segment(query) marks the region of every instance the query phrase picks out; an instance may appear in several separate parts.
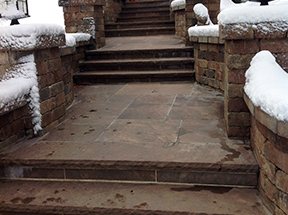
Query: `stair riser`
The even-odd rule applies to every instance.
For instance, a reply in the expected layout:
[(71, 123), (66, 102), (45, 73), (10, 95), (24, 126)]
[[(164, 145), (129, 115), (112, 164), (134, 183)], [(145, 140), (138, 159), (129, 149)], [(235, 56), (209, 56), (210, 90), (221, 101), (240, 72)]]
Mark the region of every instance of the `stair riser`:
[(145, 18), (152, 17), (165, 16), (170, 17), (169, 12), (170, 11), (161, 11), (157, 12), (149, 12), (133, 13), (121, 13), (120, 12), (119, 17), (124, 18), (131, 18), (129, 19), (138, 18)]
[(125, 24), (117, 24), (105, 25), (105, 29), (108, 30), (113, 29), (117, 30), (115, 29), (125, 29), (138, 28), (142, 28), (159, 27), (174, 27), (175, 24), (172, 22), (168, 22), (166, 23), (153, 23), (149, 24), (143, 23), (127, 24), (123, 23)]
[(148, 30), (144, 28), (143, 29), (135, 30), (129, 30), (129, 29), (125, 31), (116, 31), (118, 30), (112, 31), (105, 31), (105, 36), (108, 37), (113, 37), (130, 36), (145, 36), (162, 35), (168, 35), (175, 34), (175, 30), (173, 28), (169, 29), (156, 29)]
[(92, 60), (121, 59), (134, 59), (141, 58), (143, 59), (156, 58), (185, 57), (193, 57), (193, 55), (192, 51), (186, 50), (188, 51), (178, 51), (180, 52), (175, 51), (171, 51), (167, 50), (166, 52), (162, 52), (159, 50), (147, 51), (147, 53), (144, 49), (142, 52), (134, 51), (136, 52), (130, 51), (132, 52), (116, 52), (118, 51), (113, 52), (109, 52), (105, 53), (106, 52), (92, 53), (87, 53), (86, 56), (86, 60)]
[(80, 64), (80, 70), (83, 71), (149, 71), (153, 71), (171, 69), (176, 69), (174, 70), (181, 69), (189, 69), (193, 70), (193, 62), (189, 61), (169, 62), (162, 62), (161, 63), (155, 62), (156, 63), (150, 62), (145, 62), (133, 63), (135, 62), (127, 63), (107, 63), (87, 64)]
[(127, 169), (97, 169), (93, 168), (89, 169), (85, 168), (58, 168), (56, 167), (52, 168), (18, 167), (9, 167), (1, 171), (7, 174), (6, 175), (2, 173), (1, 178), (13, 178), (36, 179), (42, 179), (47, 180), (51, 179), (66, 180), (64, 179), (73, 180), (92, 180), (97, 181), (101, 180), (116, 181), (147, 182), (156, 183), (168, 183), (191, 184), (203, 184), (224, 186), (222, 185), (238, 186), (257, 187), (257, 173), (233, 172), (189, 171), (166, 170), (164, 169), (157, 170), (149, 169), (151, 170)]
[(152, 2), (140, 3), (135, 2), (135, 3), (131, 4), (133, 3), (126, 3), (123, 7), (122, 9), (124, 10), (131, 9), (146, 8), (157, 7), (161, 7), (165, 6), (169, 8), (169, 2)]
[(151, 7), (147, 7), (143, 8), (145, 7), (139, 8), (128, 8), (122, 9), (121, 13), (124, 14), (128, 14), (141, 13), (145, 13), (150, 12), (148, 13), (159, 12), (170, 12), (169, 7), (167, 6), (153, 6)]
[(164, 15), (162, 16), (157, 16), (149, 17), (145, 16), (141, 17), (132, 17), (134, 18), (128, 17), (129, 18), (123, 17), (119, 17), (118, 20), (120, 22), (131, 22), (133, 21), (138, 22), (153, 21), (157, 20), (170, 21), (170, 16), (168, 15)]

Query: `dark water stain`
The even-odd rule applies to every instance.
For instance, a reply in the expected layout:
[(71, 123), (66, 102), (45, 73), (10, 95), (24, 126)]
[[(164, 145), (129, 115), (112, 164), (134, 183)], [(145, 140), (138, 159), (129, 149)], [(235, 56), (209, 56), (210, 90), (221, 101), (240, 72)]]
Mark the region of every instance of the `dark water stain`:
[(146, 208), (148, 207), (148, 203), (144, 202), (145, 203), (142, 203), (138, 205), (134, 206), (134, 208), (139, 208), (137, 209)]
[(32, 197), (28, 197), (24, 199), (20, 198), (21, 197), (17, 197), (15, 198), (10, 201), (10, 202), (14, 204), (20, 203), (24, 204), (28, 204), (34, 200), (36, 198)]
[(199, 186), (195, 185), (197, 186), (187, 187), (178, 187), (170, 188), (170, 190), (179, 192), (188, 191), (196, 192), (205, 191), (209, 191), (213, 193), (220, 194), (228, 193), (232, 188), (228, 187), (213, 187), (203, 186)]
[(233, 160), (239, 158), (239, 157), (241, 153), (238, 151), (234, 149), (229, 147), (224, 141), (222, 141), (220, 142), (221, 146), (221, 150), (222, 149), (232, 154), (228, 154), (224, 157), (226, 158), (221, 159), (220, 162), (220, 163), (228, 161), (235, 161)]
[(122, 195), (120, 194), (116, 194), (114, 198), (120, 202), (125, 202), (126, 198)]
[(88, 112), (96, 112), (98, 111), (93, 109)]
[(66, 202), (66, 201), (59, 197), (60, 198), (56, 198), (52, 197), (51, 198), (47, 198), (46, 201), (48, 202), (52, 202), (61, 203), (61, 204)]

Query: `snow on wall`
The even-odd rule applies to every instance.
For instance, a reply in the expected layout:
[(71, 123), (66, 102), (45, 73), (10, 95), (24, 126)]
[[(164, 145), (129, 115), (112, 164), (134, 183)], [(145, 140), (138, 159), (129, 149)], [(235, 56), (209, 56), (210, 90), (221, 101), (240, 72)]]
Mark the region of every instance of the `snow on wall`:
[(14, 48), (17, 49), (32, 49), (39, 45), (40, 41), (36, 39), (37, 37), (42, 36), (49, 36), (65, 34), (64, 28), (62, 26), (55, 24), (20, 24), (22, 25), (17, 25), (4, 27), (0, 27), (0, 47), (8, 49)]
[[(218, 23), (222, 25), (230, 24), (245, 23), (250, 23), (273, 22), (288, 22), (288, 0), (277, 0), (270, 2), (268, 6), (259, 6), (259, 3), (255, 3), (249, 2), (241, 4), (232, 4), (227, 2), (228, 0), (221, 0), (222, 4), (222, 10), (218, 17)], [(228, 3), (225, 6), (223, 6), (223, 2)]]
[(34, 60), (34, 55), (30, 53), (30, 55), (23, 57), (18, 60), (18, 64), (15, 65), (8, 71), (0, 82), (0, 109), (4, 108), (4, 111), (8, 110), (12, 106), (20, 102), (27, 101), (31, 111), (33, 128), (35, 135), (41, 128), (41, 118), (39, 98), (39, 93), (38, 82), (36, 72), (36, 66)]
[(185, 5), (186, 5), (186, 0), (173, 0), (171, 3), (171, 7), (173, 8), (174, 7)]
[(206, 25), (202, 26), (194, 26), (189, 28), (188, 31), (189, 36), (193, 36), (198, 37), (202, 36), (209, 37), (219, 37), (219, 26), (217, 25)]
[(88, 41), (91, 39), (91, 35), (86, 33), (67, 33), (65, 34), (66, 40), (66, 45), (63, 47), (71, 47), (75, 46), (77, 42), (81, 42)]
[(246, 72), (246, 83), (244, 87), (245, 92), (255, 106), (260, 107), (264, 111), (271, 116), (275, 117), (278, 121), (284, 121), (288, 122), (288, 75), (277, 63), (274, 56), (268, 51), (261, 51), (255, 55), (250, 64), (250, 68)]

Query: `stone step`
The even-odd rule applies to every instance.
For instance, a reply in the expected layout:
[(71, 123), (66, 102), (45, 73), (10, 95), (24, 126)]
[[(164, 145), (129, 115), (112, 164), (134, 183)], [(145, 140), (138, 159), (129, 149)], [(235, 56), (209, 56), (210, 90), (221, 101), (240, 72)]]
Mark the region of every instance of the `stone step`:
[(165, 12), (170, 13), (170, 11), (169, 6), (165, 5), (155, 5), (157, 6), (152, 5), (152, 6), (141, 7), (127, 8), (126, 7), (122, 8), (121, 14), (127, 14), (144, 13), (150, 13)]
[(115, 29), (121, 29), (138, 28), (142, 28), (159, 27), (175, 27), (175, 23), (172, 21), (162, 20), (158, 20), (156, 21), (152, 21), (134, 22), (118, 22), (104, 25), (106, 30)]
[(123, 59), (132, 59), (143, 58), (141, 59), (150, 58), (169, 58), (174, 57), (172, 58), (179, 57), (193, 57), (193, 47), (185, 47), (181, 48), (174, 48), (156, 49), (152, 49), (130, 50), (90, 50), (86, 51), (85, 56), (86, 56), (86, 60), (92, 60)]
[(165, 5), (165, 7), (166, 5), (169, 9), (170, 5), (169, 1), (160, 1), (152, 0), (154, 1), (150, 0), (152, 1), (141, 1), (129, 2), (125, 2), (123, 6), (124, 9), (129, 8), (133, 8), (150, 7), (156, 7)]
[(119, 29), (111, 29), (105, 30), (105, 36), (108, 37), (128, 36), (143, 36), (162, 35), (166, 35), (175, 34), (175, 30), (174, 26), (170, 27), (157, 27), (141, 28), (137, 28)]
[(0, 213), (3, 215), (9, 214), (26, 215), (46, 214), (53, 215), (59, 214), (72, 215), (95, 214), (116, 215), (133, 215), (137, 214), (146, 215), (170, 215), (174, 214), (183, 215), (269, 215), (262, 202), (256, 189), (242, 189), (226, 187), (222, 188), (213, 187), (197, 186), (156, 185), (150, 184), (134, 184), (112, 183), (99, 182), (99, 183), (56, 181), (0, 181)]
[(117, 72), (113, 71), (107, 72), (85, 72), (75, 73), (73, 76), (73, 80), (75, 84), (82, 85), (92, 84), (99, 83), (120, 83), (143, 82), (174, 82), (178, 81), (187, 82), (195, 82), (195, 73), (190, 70), (162, 70), (160, 71), (121, 71)]
[[(51, 141), (52, 136), (45, 141), (45, 137), (39, 142), (32, 144), (28, 142), (24, 144), (22, 143), (21, 148), (11, 149), (13, 153), (8, 151), (1, 154), (0, 167), (0, 178), (5, 179), (11, 178), (53, 180), (89, 180), (96, 181), (101, 180), (139, 182), (160, 183), (197, 184), (215, 185), (219, 186), (246, 187), (254, 188), (257, 186), (258, 172), (258, 165), (249, 146), (243, 145), (237, 145), (237, 141), (229, 140), (222, 143), (214, 143), (200, 144), (198, 143), (184, 144), (167, 143), (162, 146), (152, 142), (144, 144), (136, 143), (134, 145), (124, 142), (119, 143), (107, 142), (102, 142), (100, 137), (97, 142), (87, 142), (81, 141), (75, 142), (59, 140), (59, 135), (64, 135), (65, 130), (60, 127), (54, 131), (54, 136), (58, 134), (57, 141)], [(110, 129), (113, 134), (117, 134), (122, 129), (126, 129), (130, 126), (130, 130), (141, 129), (143, 133), (143, 127), (137, 127), (137, 123), (132, 120), (124, 120), (125, 124), (120, 127), (115, 128), (111, 127), (107, 128), (108, 133)], [(162, 123), (158, 121), (151, 127), (163, 126), (167, 129), (167, 122)], [(74, 133), (70, 128), (67, 134)], [(214, 106), (218, 105), (214, 98)], [(213, 123), (209, 121), (208, 128)], [(65, 139), (69, 138), (74, 137), (68, 135)], [(74, 131), (75, 135), (80, 131)], [(211, 106), (211, 102), (206, 104)], [(193, 103), (197, 104), (196, 99)], [(65, 128), (65, 124), (61, 127)], [(81, 111), (82, 115), (85, 113)]]
[(120, 22), (141, 22), (150, 21), (161, 20), (170, 21), (170, 15), (166, 14), (167, 15), (160, 15), (162, 16), (157, 15), (153, 16), (145, 16), (129, 17), (118, 17), (117, 21)]
[(140, 71), (144, 71), (151, 70), (153, 71), (169, 69), (173, 70), (182, 69), (189, 69), (193, 70), (194, 66), (194, 58), (185, 57), (177, 58), (164, 58), (142, 59), (118, 59), (108, 60), (80, 61), (79, 63), (80, 71), (112, 71), (110, 70), (117, 71), (133, 71), (135, 70)]
[(123, 18), (124, 19), (129, 19), (127, 18), (131, 19), (132, 22), (134, 18), (142, 18), (157, 17), (162, 16), (166, 17), (168, 16), (170, 21), (170, 13), (169, 8), (168, 10), (162, 11), (157, 11), (139, 12), (135, 13), (127, 12), (129, 13), (125, 12), (120, 12), (119, 17)]

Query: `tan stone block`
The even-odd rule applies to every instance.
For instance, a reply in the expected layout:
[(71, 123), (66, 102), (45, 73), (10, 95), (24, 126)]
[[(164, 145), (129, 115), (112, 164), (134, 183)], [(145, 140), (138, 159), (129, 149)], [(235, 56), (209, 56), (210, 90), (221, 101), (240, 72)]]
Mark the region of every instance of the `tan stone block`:
[(260, 185), (262, 189), (263, 189), (265, 194), (271, 201), (275, 203), (277, 202), (278, 194), (278, 190), (275, 185), (271, 183), (271, 182), (267, 177), (267, 176), (260, 172), (259, 179)]
[(276, 118), (272, 117), (266, 113), (258, 107), (255, 107), (255, 119), (258, 121), (273, 132), (274, 133), (276, 133), (277, 129), (277, 122)]
[(255, 107), (250, 99), (246, 94), (245, 92), (243, 97), (247, 107), (248, 107), (248, 108), (250, 112), (254, 117), (255, 113)]
[(288, 172), (288, 167), (287, 163), (288, 159), (288, 153), (283, 152), (277, 149), (274, 144), (267, 144), (265, 145), (264, 156), (269, 160), (276, 166), (280, 169), (281, 169), (285, 172)]
[(288, 194), (284, 192), (280, 191), (279, 192), (277, 202), (278, 207), (282, 210), (283, 210), (284, 213), (288, 214)]
[(280, 208), (276, 207), (275, 206), (275, 210), (274, 215), (288, 215), (284, 213)]
[(288, 138), (288, 122), (278, 121), (277, 126), (277, 134), (282, 137), (287, 138)]
[(276, 174), (276, 184), (277, 188), (283, 191), (284, 192), (288, 193), (288, 174), (280, 170), (278, 170)]
[(56, 98), (54, 97), (51, 98), (46, 100), (42, 102), (41, 102), (40, 106), (42, 116), (43, 115), (52, 110), (55, 108), (56, 108)]
[(209, 63), (207, 60), (199, 59), (198, 62), (199, 67), (203, 68), (207, 68), (208, 67), (208, 63)]
[(281, 53), (288, 52), (288, 38), (284, 38), (286, 39), (264, 39), (260, 41), (260, 44), (261, 50), (268, 50), (273, 53)]
[(229, 54), (225, 52), (225, 63), (230, 70), (247, 70), (249, 68), (250, 64), (250, 63), (252, 59), (255, 55), (253, 54), (247, 54), (243, 55), (235, 54)]
[(220, 37), (221, 38), (225, 40), (242, 39), (253, 39), (254, 37), (254, 33), (253, 28), (251, 24), (241, 23), (237, 23), (239, 24), (230, 24), (223, 26), (222, 25), (223, 29), (221, 32), (222, 33)]
[(65, 93), (63, 92), (57, 95), (56, 96), (56, 105), (59, 106), (64, 103), (65, 103)]
[(229, 112), (228, 115), (228, 126), (234, 126), (243, 127), (247, 127), (251, 125), (250, 113), (246, 112)]
[(252, 40), (228, 40), (226, 43), (225, 47), (225, 51), (229, 53), (230, 54), (255, 54), (260, 51), (260, 44), (258, 40), (254, 39)]
[(230, 97), (241, 97), (242, 99), (243, 95), (243, 90), (244, 84), (228, 84), (227, 87), (227, 95)]
[[(263, 23), (259, 23), (255, 24), (254, 30), (255, 32), (255, 37), (258, 38), (285, 38), (287, 34), (288, 30), (288, 24), (284, 22), (261, 22)], [(266, 30), (269, 29), (269, 31)]]
[(199, 44), (199, 50), (202, 51), (207, 51), (208, 49), (208, 44)]

